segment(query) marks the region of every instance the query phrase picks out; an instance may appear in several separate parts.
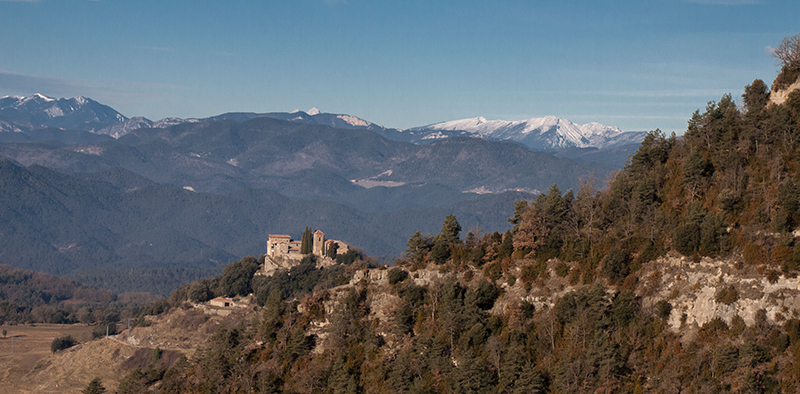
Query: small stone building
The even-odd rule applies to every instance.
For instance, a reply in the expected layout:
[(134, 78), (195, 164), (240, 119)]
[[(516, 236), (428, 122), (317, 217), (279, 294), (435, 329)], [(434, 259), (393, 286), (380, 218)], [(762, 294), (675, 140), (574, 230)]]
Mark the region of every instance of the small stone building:
[[(301, 260), (304, 256), (300, 253), (301, 245), (301, 241), (292, 240), (289, 235), (269, 234), (267, 244), (267, 251), (266, 255), (274, 259), (282, 259)], [(342, 241), (332, 240), (326, 240), (324, 234), (321, 230), (316, 230), (312, 235), (312, 253), (318, 257), (324, 257), (328, 246), (335, 242), (338, 245), (337, 254), (341, 254), (346, 253), (349, 249), (348, 245)]]
[(234, 307), (235, 305), (233, 300), (229, 298), (218, 297), (209, 301), (209, 305), (219, 307)]
[(289, 235), (275, 235), (271, 234), (268, 236), (267, 249), (267, 256), (275, 258), (288, 258), (300, 260), (303, 256), (300, 252), (301, 242), (292, 240)]

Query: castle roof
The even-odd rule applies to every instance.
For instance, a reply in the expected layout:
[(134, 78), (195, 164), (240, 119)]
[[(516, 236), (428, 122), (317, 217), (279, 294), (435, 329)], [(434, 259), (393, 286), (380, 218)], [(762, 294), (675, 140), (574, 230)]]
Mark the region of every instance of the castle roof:
[(317, 230), (313, 233), (316, 235), (316, 234), (320, 234), (324, 235), (324, 234), (321, 230)]
[(273, 234), (269, 234), (268, 237), (271, 238), (289, 238), (290, 240), (291, 236), (289, 235), (285, 235)]

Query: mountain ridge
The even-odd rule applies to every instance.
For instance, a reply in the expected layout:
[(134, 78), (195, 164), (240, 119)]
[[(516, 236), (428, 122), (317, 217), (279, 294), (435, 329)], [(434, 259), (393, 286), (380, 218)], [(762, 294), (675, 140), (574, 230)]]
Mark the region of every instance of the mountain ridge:
[(375, 132), (388, 139), (419, 144), (456, 136), (472, 136), (492, 140), (505, 140), (518, 142), (533, 150), (550, 150), (570, 148), (613, 148), (628, 144), (639, 144), (644, 137), (645, 132), (623, 132), (619, 128), (598, 123), (576, 124), (566, 119), (548, 116), (517, 121), (489, 120), (479, 117), (448, 121), (403, 130), (385, 127), (356, 116), (345, 114), (324, 113), (315, 107), (307, 111), (296, 110), (291, 112), (230, 112), (203, 118), (166, 118), (156, 121), (139, 116), (127, 118), (112, 108), (82, 96), (71, 98), (54, 99), (37, 93), (31, 96), (7, 96), (0, 98), (0, 131), (30, 131), (45, 127), (73, 128), (98, 134), (119, 138), (134, 130), (145, 128), (165, 128), (184, 123), (200, 123), (227, 120), (241, 122), (264, 117), (300, 123), (328, 126), (343, 129), (362, 129)]
[(475, 136), (492, 140), (506, 140), (518, 142), (534, 150), (547, 150), (571, 148), (612, 148), (627, 144), (641, 142), (646, 132), (624, 132), (616, 127), (603, 125), (595, 122), (584, 124), (576, 124), (566, 119), (558, 118), (554, 116), (545, 116), (517, 121), (491, 120), (481, 117), (470, 118), (436, 123), (430, 125), (409, 129), (408, 132), (417, 135), (416, 140), (427, 140), (448, 138), (454, 135)]
[[(53, 98), (37, 93), (28, 97), (9, 95), (0, 97), (0, 117), (5, 118), (0, 120), (14, 124), (18, 129), (51, 127), (55, 128), (92, 130), (100, 124), (118, 123), (128, 120), (125, 116), (108, 106), (83, 96), (78, 96), (70, 98)], [(4, 127), (0, 131), (14, 131), (12, 125), (10, 130)]]

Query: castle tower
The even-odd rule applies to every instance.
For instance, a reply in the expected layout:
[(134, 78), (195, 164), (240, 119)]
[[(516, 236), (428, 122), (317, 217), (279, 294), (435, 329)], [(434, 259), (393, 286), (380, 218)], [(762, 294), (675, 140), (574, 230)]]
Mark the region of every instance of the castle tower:
[(317, 256), (321, 257), (324, 256), (325, 237), (323, 232), (317, 229), (313, 234), (313, 238), (312, 253)]
[(284, 256), (288, 254), (289, 246), (292, 238), (288, 235), (282, 235), (268, 234), (267, 251), (267, 255), (271, 257), (280, 257)]

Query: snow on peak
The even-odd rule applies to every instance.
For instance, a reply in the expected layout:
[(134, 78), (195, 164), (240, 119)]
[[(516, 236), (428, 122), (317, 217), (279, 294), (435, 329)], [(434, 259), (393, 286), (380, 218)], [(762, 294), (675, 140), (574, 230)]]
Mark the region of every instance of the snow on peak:
[(39, 93), (35, 93), (31, 98), (38, 98), (43, 100), (47, 102), (52, 101), (57, 101), (53, 98), (46, 96)]
[(360, 118), (348, 115), (338, 115), (337, 118), (342, 120), (347, 123), (353, 126), (369, 127), (370, 123)]
[(320, 113), (320, 110), (315, 107), (312, 108), (306, 112), (307, 114), (312, 116), (317, 115)]
[(55, 99), (45, 96), (39, 93), (32, 94), (34, 95), (20, 98), (16, 106), (20, 106), (32, 101), (37, 102), (47, 102), (56, 101)]
[(44, 110), (44, 112), (48, 114), (51, 118), (62, 116), (64, 116), (64, 114), (63, 110), (56, 105), (52, 105), (52, 106)]
[[(537, 145), (541, 143), (543, 147), (552, 148), (562, 148), (570, 146), (583, 147), (597, 146), (605, 139), (611, 138), (622, 133), (618, 128), (595, 123), (591, 123), (583, 125), (575, 124), (568, 120), (552, 116), (547, 116), (517, 121), (489, 120), (482, 117), (470, 118), (439, 123), (419, 128), (435, 131), (462, 131), (489, 139), (498, 140), (529, 141), (538, 140)], [(441, 138), (441, 135), (433, 133), (428, 139)]]

